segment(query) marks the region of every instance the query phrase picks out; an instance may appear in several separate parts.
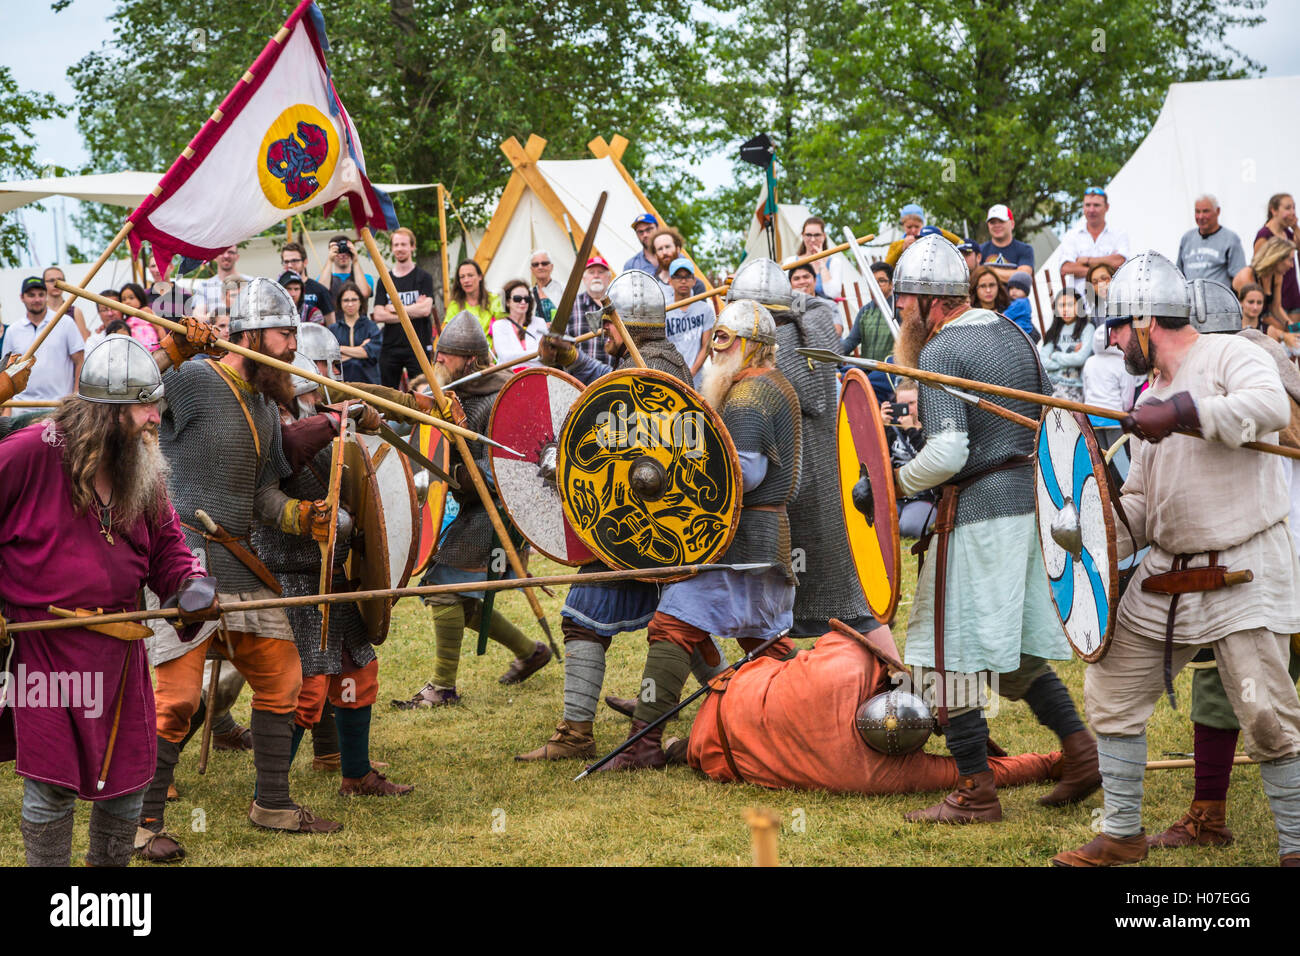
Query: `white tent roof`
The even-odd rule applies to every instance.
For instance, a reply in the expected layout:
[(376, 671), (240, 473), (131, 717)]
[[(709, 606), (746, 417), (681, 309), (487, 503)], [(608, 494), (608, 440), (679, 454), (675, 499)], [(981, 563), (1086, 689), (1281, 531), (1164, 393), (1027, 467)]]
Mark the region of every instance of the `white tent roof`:
[[(163, 174), (150, 172), (126, 171), (122, 172), (14, 181), (0, 183), (0, 214), (6, 213), (27, 204), (52, 196), (63, 196), (78, 200), (135, 208), (157, 184)], [(432, 187), (437, 184), (376, 184), (376, 188), (391, 193)]]
[[(535, 167), (568, 212), (570, 228), (586, 229), (602, 190), (609, 193), (594, 243), (594, 253), (604, 257), (616, 273), (621, 272), (625, 262), (637, 254), (641, 247), (631, 226), (634, 219), (647, 211), (608, 156), (604, 158), (564, 161), (537, 160)], [(543, 201), (531, 187), (525, 186), (523, 194), (505, 226), (503, 235), (485, 270), (486, 287), (496, 293), (510, 279), (530, 279), (529, 260), (533, 251), (544, 248), (554, 263), (553, 278), (563, 285), (574, 263), (576, 240), (554, 218)], [(475, 230), (468, 239), (476, 252), (484, 236)]]
[[(1153, 249), (1175, 260), (1182, 233), (1194, 227), (1193, 208), (1195, 198), (1202, 193), (1214, 194), (1222, 208), (1220, 224), (1238, 234), (1249, 257), (1253, 235), (1265, 221), (1267, 200), (1272, 194), (1296, 189), (1297, 155), (1300, 151), (1300, 129), (1291, 121), (1278, 122), (1278, 106), (1300, 104), (1300, 76), (1172, 84), (1152, 130), (1106, 187), (1110, 206), (1107, 223), (1128, 234), (1132, 253)], [(1045, 263), (1059, 274), (1059, 252)], [(1083, 225), (1082, 217), (1071, 228)]]

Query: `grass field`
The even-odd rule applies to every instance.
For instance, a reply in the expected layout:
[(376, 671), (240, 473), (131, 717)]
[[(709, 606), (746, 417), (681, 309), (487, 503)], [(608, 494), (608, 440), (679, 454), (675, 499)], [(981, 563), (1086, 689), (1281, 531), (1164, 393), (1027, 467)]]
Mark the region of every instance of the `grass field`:
[[(372, 727), (372, 757), (390, 763), (389, 778), (417, 786), (408, 798), (344, 798), (337, 795), (338, 777), (311, 770), (310, 741), (305, 740), (291, 777), (292, 795), (319, 815), (345, 822), (341, 834), (308, 837), (259, 831), (246, 821), (253, 780), (251, 754), (214, 753), (206, 776), (197, 775), (198, 738), (186, 748), (176, 775), (183, 799), (168, 806), (168, 825), (190, 851), (184, 865), (748, 865), (751, 847), (743, 811), (758, 805), (782, 815), (781, 862), (799, 865), (1045, 865), (1052, 854), (1087, 841), (1100, 793), (1075, 808), (1047, 809), (1035, 804), (1047, 785), (1000, 791), (1005, 822), (971, 827), (930, 827), (902, 823), (904, 811), (933, 803), (939, 794), (875, 797), (767, 790), (753, 786), (715, 783), (684, 766), (657, 772), (600, 774), (575, 784), (576, 761), (518, 764), (511, 756), (534, 748), (550, 735), (561, 713), (563, 672), (554, 662), (523, 684), (506, 688), (495, 680), (508, 664), (507, 651), (492, 643), (485, 657), (474, 657), (474, 635), (467, 636), (459, 677), (462, 706), (412, 712), (393, 711), (387, 701), (412, 695), (430, 675), (434, 640), (427, 610), (410, 600), (396, 607), (394, 631), (381, 650), (381, 692)], [(1145, 865), (1276, 866), (1276, 838), (1256, 767), (1234, 769), (1228, 820), (1238, 839), (1232, 848), (1153, 852)], [(1191, 769), (1148, 774), (1144, 821), (1149, 831), (1162, 829), (1183, 814), (1192, 794)], [(1190, 676), (1185, 672), (1177, 682), (1180, 713), (1161, 702), (1149, 728), (1150, 757), (1191, 749)], [(1056, 742), (1021, 703), (1004, 703), (991, 732), (1009, 752), (1056, 749)], [(18, 825), (22, 783), (9, 764), (0, 769), (0, 865), (21, 865), (24, 855)], [(629, 697), (638, 686), (646, 646), (643, 633), (614, 639), (605, 689)], [(596, 721), (597, 747), (603, 754), (625, 738), (628, 722), (602, 705)], [(510, 591), (496, 605), (527, 629), (537, 630), (522, 596)], [(1084, 666), (1075, 659), (1058, 668), (1076, 700), (1081, 701)], [(73, 860), (78, 862), (85, 851), (88, 804), (78, 803)], [(563, 590), (556, 599), (541, 596), (557, 636)], [(249, 693), (246, 689), (234, 713), (247, 725)], [(531, 565), (537, 575), (561, 571), (542, 559)], [(927, 749), (943, 754), (943, 739), (935, 737)], [(740, 654), (733, 642), (726, 643), (730, 659)], [(913, 581), (907, 581), (903, 599), (909, 603)]]

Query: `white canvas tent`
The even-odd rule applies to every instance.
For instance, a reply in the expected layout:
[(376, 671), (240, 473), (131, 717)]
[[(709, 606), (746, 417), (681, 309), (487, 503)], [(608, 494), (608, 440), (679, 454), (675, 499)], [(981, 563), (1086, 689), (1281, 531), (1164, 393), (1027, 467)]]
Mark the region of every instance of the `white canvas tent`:
[[(1300, 102), (1300, 76), (1172, 84), (1150, 133), (1106, 186), (1110, 208), (1106, 223), (1128, 234), (1132, 254), (1153, 248), (1174, 261), (1182, 234), (1194, 227), (1193, 204), (1201, 193), (1214, 194), (1221, 207), (1220, 224), (1238, 234), (1249, 259), (1254, 234), (1267, 219), (1267, 200), (1273, 194), (1298, 189), (1296, 156), (1300, 153), (1300, 129), (1291, 121), (1278, 122), (1279, 111)], [(1051, 272), (1053, 289), (1060, 289), (1060, 251), (1043, 263)], [(1083, 226), (1082, 217), (1071, 228)]]
[(483, 267), (487, 289), (498, 293), (505, 282), (515, 278), (530, 280), (529, 259), (534, 250), (545, 249), (555, 264), (553, 277), (563, 285), (570, 271), (601, 192), (609, 193), (594, 242), (593, 253), (604, 257), (616, 273), (641, 249), (631, 222), (646, 211), (664, 221), (621, 163), (621, 157), (629, 141), (617, 135), (608, 143), (599, 136), (587, 145), (596, 158), (567, 161), (540, 160), (546, 141), (534, 134), (523, 146), (513, 137), (500, 146), (515, 168), (484, 233), (465, 237), (469, 255)]

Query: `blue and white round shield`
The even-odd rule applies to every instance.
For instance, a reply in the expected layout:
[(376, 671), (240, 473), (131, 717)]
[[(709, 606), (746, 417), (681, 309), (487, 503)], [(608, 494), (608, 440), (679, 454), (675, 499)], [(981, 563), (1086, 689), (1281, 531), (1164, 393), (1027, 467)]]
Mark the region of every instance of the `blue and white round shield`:
[(1102, 659), (1110, 643), (1119, 593), (1114, 519), (1105, 465), (1087, 416), (1049, 407), (1044, 413), (1037, 436), (1036, 507), (1039, 536), (1052, 599), (1068, 640), (1078, 655), (1089, 663)]

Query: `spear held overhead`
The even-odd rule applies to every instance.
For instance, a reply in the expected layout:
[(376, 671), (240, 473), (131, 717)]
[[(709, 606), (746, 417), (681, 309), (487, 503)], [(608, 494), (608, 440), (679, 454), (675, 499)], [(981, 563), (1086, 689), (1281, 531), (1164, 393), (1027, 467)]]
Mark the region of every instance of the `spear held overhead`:
[[(848, 364), (914, 379), (936, 387), (948, 385), (984, 392), (1001, 397), (1119, 421), (1129, 418), (1128, 413), (1003, 386), (861, 358), (846, 357), (830, 350), (801, 348), (796, 351), (812, 360), (841, 364)], [(1300, 460), (1300, 451), (1279, 445), (1259, 442), (1245, 442), (1239, 447)], [(1199, 430), (1179, 429), (1175, 433), (1208, 440)]]

